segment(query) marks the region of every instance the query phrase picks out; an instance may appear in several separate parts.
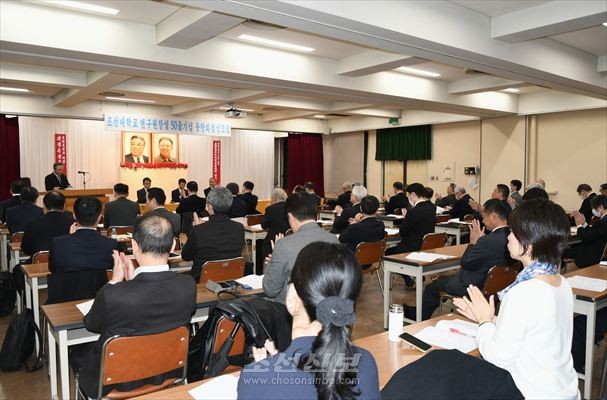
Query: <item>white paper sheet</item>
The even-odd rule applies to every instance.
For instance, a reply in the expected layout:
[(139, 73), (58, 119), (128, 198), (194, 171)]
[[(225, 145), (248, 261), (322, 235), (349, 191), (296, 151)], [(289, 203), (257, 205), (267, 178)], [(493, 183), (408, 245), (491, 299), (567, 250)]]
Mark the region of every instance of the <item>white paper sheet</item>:
[(250, 286), (254, 289), (261, 289), (262, 287), (263, 275), (260, 275), (252, 274), (242, 278), (236, 279), (237, 282)]
[(250, 228), (254, 229), (255, 230), (263, 230), (262, 226), (260, 225), (262, 224), (258, 224), (250, 226)]
[(575, 227), (571, 227), (570, 230), (571, 235), (577, 235), (578, 226), (577, 228), (577, 226)]
[(236, 399), (237, 397), (237, 391), (238, 377), (231, 374), (221, 376), (217, 377), (189, 391), (189, 393), (195, 400)]
[(333, 225), (334, 222), (331, 220), (319, 220), (321, 219), (317, 220), (317, 224), (318, 223), (324, 226)]
[(453, 256), (444, 255), (432, 253), (420, 252), (414, 252), (405, 257), (405, 258), (409, 260), (415, 261), (426, 262), (433, 262), (439, 259), (444, 259), (453, 258)]
[(476, 337), (478, 329), (478, 325), (477, 324), (459, 319), (455, 319), (451, 320), (445, 320), (439, 321), (436, 325), (436, 327), (442, 329), (442, 330), (451, 332), (453, 330), (462, 333), (471, 337)]
[(405, 217), (402, 215), (389, 214), (385, 216), (388, 217), (399, 219), (403, 219)]
[(574, 288), (591, 291), (600, 292), (607, 290), (607, 280), (605, 280), (580, 276), (575, 276), (567, 278), (570, 285)]
[(600, 265), (607, 266), (607, 261), (602, 261), (601, 260)]
[(92, 299), (88, 301), (82, 303), (76, 304), (76, 306), (83, 315), (84, 316), (86, 316), (92, 307), (94, 300), (95, 299)]
[(477, 348), (476, 341), (474, 337), (463, 335), (458, 333), (454, 333), (435, 327), (427, 327), (413, 336), (434, 346), (437, 346), (446, 349), (456, 349), (464, 353), (467, 353)]
[(436, 214), (438, 215), (444, 213), (445, 209), (445, 208), (437, 206), (436, 209)]
[(385, 228), (386, 233), (389, 235), (394, 235), (399, 234), (399, 229), (397, 228)]

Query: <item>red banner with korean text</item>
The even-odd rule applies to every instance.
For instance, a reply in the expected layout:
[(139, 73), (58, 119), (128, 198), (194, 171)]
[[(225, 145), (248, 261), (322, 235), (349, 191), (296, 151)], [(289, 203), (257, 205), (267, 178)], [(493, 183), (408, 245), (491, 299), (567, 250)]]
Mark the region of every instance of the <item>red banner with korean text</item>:
[(221, 142), (218, 140), (213, 140), (212, 167), (212, 175), (215, 180), (217, 185), (220, 185), (221, 167)]
[(67, 176), (67, 168), (68, 170), (67, 161), (67, 152), (66, 133), (55, 133), (55, 162), (59, 162), (64, 164), (64, 169), (63, 174)]

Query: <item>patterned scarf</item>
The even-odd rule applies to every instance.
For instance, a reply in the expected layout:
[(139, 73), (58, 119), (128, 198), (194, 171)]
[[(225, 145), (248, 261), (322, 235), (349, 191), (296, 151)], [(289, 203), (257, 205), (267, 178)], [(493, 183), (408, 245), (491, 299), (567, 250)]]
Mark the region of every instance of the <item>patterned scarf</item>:
[(509, 290), (511, 290), (515, 286), (520, 283), (534, 278), (539, 275), (545, 274), (548, 275), (555, 275), (559, 272), (559, 268), (554, 264), (538, 262), (533, 262), (521, 271), (517, 276), (515, 281), (509, 286), (502, 290), (503, 291), (498, 292), (498, 296), (501, 302)]

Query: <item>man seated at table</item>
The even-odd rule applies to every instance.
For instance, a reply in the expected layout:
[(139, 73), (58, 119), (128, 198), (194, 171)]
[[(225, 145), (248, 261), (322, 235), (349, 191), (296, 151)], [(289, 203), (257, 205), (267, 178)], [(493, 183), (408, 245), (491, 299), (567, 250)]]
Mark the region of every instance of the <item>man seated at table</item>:
[[(509, 206), (502, 201), (495, 199), (490, 199), (484, 203), (481, 217), (488, 235), (481, 228), (480, 221), (474, 220), (470, 232), (470, 243), (463, 255), (461, 262), (461, 269), (455, 274), (448, 277), (440, 277), (428, 285), (424, 289), (422, 301), (422, 320), (430, 319), (434, 311), (439, 305), (441, 292), (443, 291), (451, 295), (459, 297), (466, 295), (467, 289), (470, 285), (482, 288), (490, 268), (496, 265), (505, 266), (512, 264), (507, 247), (509, 231), (508, 224)], [(405, 317), (415, 319), (416, 308), (405, 304)]]
[(190, 231), (186, 244), (182, 248), (182, 258), (186, 261), (193, 261), (191, 273), (196, 282), (200, 282), (201, 268), (205, 262), (240, 257), (244, 244), (244, 227), (241, 223), (230, 220), (227, 214), (230, 210), (234, 198), (231, 192), (224, 187), (216, 186), (209, 194), (206, 200), (206, 211), (210, 214), (208, 222), (202, 223), (198, 216), (194, 214), (194, 225)]
[[(145, 215), (135, 223), (132, 243), (134, 255), (139, 267), (135, 269), (131, 261), (121, 253), (113, 252), (113, 277), (97, 294), (91, 309), (83, 320), (86, 330), (100, 334), (99, 339), (93, 344), (72, 353), (71, 362), (75, 371), (79, 371), (79, 384), (84, 393), (90, 397), (97, 397), (103, 343), (113, 335), (130, 336), (140, 336), (165, 332), (181, 326), (187, 326), (196, 308), (196, 285), (190, 276), (169, 271), (168, 260), (169, 254), (174, 245), (171, 221), (163, 217), (152, 213)], [(176, 376), (174, 371), (160, 376), (153, 377), (141, 381), (125, 383), (108, 387), (102, 394), (106, 395), (113, 388), (124, 391), (132, 390), (145, 384), (157, 384)], [(137, 364), (128, 367), (137, 368)]]
[(249, 181), (245, 181), (242, 186), (242, 193), (238, 194), (237, 198), (238, 198), (244, 201), (247, 207), (246, 211), (246, 215), (255, 214), (260, 214), (256, 209), (258, 201), (258, 196), (252, 194), (252, 189), (253, 191), (254, 186), (253, 182)]
[(142, 182), (143, 184), (143, 188), (139, 189), (137, 192), (137, 202), (140, 204), (146, 204), (147, 200), (147, 192), (151, 187), (151, 180), (149, 177), (145, 177)]
[(593, 214), (592, 210), (591, 203), (592, 198), (596, 196), (596, 193), (592, 192), (592, 188), (587, 184), (580, 184), (577, 188), (577, 192), (581, 199), (583, 200), (581, 205), (579, 211), (585, 218), (585, 222), (589, 224), (593, 218)]
[(273, 190), (271, 197), (271, 205), (266, 208), (265, 211), (264, 217), (261, 222), (261, 228), (268, 230), (262, 246), (262, 262), (272, 251), (272, 246), (271, 241), (275, 240), (277, 234), (284, 234), (290, 228), (285, 209), (285, 202), (287, 195), (283, 189), (279, 188)]
[(583, 268), (596, 264), (601, 260), (607, 241), (607, 196), (599, 195), (592, 198), (591, 203), (591, 210), (593, 215), (599, 218), (593, 225), (589, 226), (583, 214), (577, 212), (573, 215), (577, 226), (577, 237), (581, 242), (577, 246), (566, 249), (563, 256), (565, 258), (574, 258), (577, 268)]
[(247, 204), (243, 200), (238, 197), (239, 191), (239, 187), (237, 183), (231, 182), (226, 185), (226, 189), (227, 189), (232, 193), (233, 199), (231, 207), (228, 213), (229, 218), (234, 218), (245, 217), (247, 214)]
[(17, 205), (21, 203), (20, 195), (22, 188), (25, 186), (22, 180), (16, 180), (12, 182), (11, 181), (10, 190), (11, 197), (0, 202), (0, 222), (5, 224), (6, 220), (6, 211), (7, 209)]
[(435, 200), (435, 205), (438, 207), (444, 208), (448, 206), (451, 207), (455, 204), (456, 198), (454, 192), (456, 185), (455, 183), (450, 183), (447, 187), (447, 195), (443, 196), (439, 193), (434, 194)]
[(351, 195), (351, 200), (352, 206), (343, 210), (339, 205), (335, 207), (336, 216), (333, 224), (332, 233), (341, 233), (350, 223), (350, 221), (354, 219), (357, 214), (361, 213), (360, 201), (368, 194), (367, 190), (363, 185), (358, 185), (353, 187)]
[(351, 251), (355, 252), (358, 244), (362, 242), (375, 242), (383, 240), (385, 236), (385, 227), (382, 221), (376, 219), (376, 214), (379, 207), (379, 200), (374, 196), (366, 196), (360, 201), (361, 213), (357, 214), (354, 219), (344, 231), (339, 235), (339, 241), (347, 246)]
[[(493, 191), (492, 190), (491, 199), (495, 199), (501, 201), (506, 205), (511, 212), (514, 206), (508, 201), (510, 194), (510, 189), (508, 185), (502, 184), (497, 184)], [(471, 199), (469, 202), (470, 206), (474, 209), (474, 215), (476, 219), (480, 220), (482, 219), (481, 210), (482, 212), (482, 207), (479, 202)]]
[(178, 188), (174, 189), (171, 193), (171, 203), (179, 203), (184, 199), (188, 197), (188, 191), (186, 188), (187, 181), (183, 178), (178, 179)]
[(606, 195), (607, 197), (607, 183), (604, 183), (600, 185), (600, 187), (599, 191), (601, 195)]
[(446, 207), (445, 210), (450, 214), (452, 218), (457, 218), (461, 220), (468, 214), (473, 214), (474, 212), (470, 204), (471, 197), (466, 193), (466, 188), (459, 186), (454, 189), (454, 193), (456, 200), (452, 207)]
[(286, 304), (287, 290), (292, 269), (299, 252), (307, 245), (313, 242), (339, 243), (336, 236), (318, 226), (316, 220), (318, 210), (315, 197), (307, 193), (295, 193), (287, 198), (284, 206), (290, 226), (294, 233), (283, 238), (281, 234), (274, 242), (274, 249), (263, 279), (263, 287), (265, 295), (282, 304)]
[(522, 201), (522, 195), (518, 192), (521, 190), (522, 186), (522, 182), (519, 180), (510, 180), (510, 195), (508, 201), (511, 206), (513, 209), (517, 207)]
[(173, 227), (173, 234), (175, 237), (179, 236), (181, 229), (181, 217), (179, 214), (172, 212), (168, 210), (164, 207), (166, 201), (166, 197), (165, 193), (163, 189), (156, 187), (152, 187), (147, 192), (147, 199), (146, 206), (149, 211), (148, 212), (154, 213), (162, 216), (168, 219), (172, 223)]
[(128, 199), (129, 189), (128, 185), (120, 183), (117, 183), (113, 188), (115, 200), (108, 202), (105, 207), (103, 223), (105, 228), (112, 226), (133, 226), (136, 218), (140, 213), (140, 208), (138, 204)]
[(43, 210), (35, 204), (39, 195), (37, 189), (31, 186), (27, 186), (22, 189), (20, 199), (21, 197), (21, 203), (10, 208), (6, 212), (6, 223), (10, 233), (23, 232), (27, 223), (41, 217), (43, 214)]
[[(31, 256), (40, 251), (49, 251), (53, 238), (69, 234), (71, 225), (75, 222), (72, 213), (64, 212), (65, 201), (65, 197), (60, 191), (52, 191), (46, 193), (43, 199), (43, 207), (44, 215), (27, 223), (25, 228), (21, 246), (21, 250), (26, 254)], [(32, 262), (30, 258), (26, 263)]]
[(347, 181), (342, 184), (341, 189), (341, 194), (339, 194), (336, 200), (334, 205), (338, 205), (343, 208), (347, 208), (351, 206), (351, 193), (353, 186), (351, 182)]
[(406, 195), (403, 193), (404, 187), (403, 182), (393, 182), (393, 190), (394, 194), (391, 196), (383, 196), (385, 212), (387, 215), (394, 214), (396, 209), (405, 210), (411, 207)]
[(204, 188), (204, 194), (205, 198), (209, 196), (208, 195), (213, 188), (217, 185), (217, 183), (214, 177), (210, 177), (212, 178), (209, 178), (209, 188), (208, 186), (205, 190)]
[(313, 182), (308, 181), (303, 185), (304, 191), (312, 196), (315, 200), (317, 207), (321, 205), (320, 204), (321, 199), (319, 195), (315, 193), (315, 186)]
[(187, 191), (189, 195), (185, 198), (180, 201), (176, 209), (177, 214), (181, 214), (187, 212), (196, 212), (200, 218), (204, 217), (204, 214), (206, 202), (205, 198), (198, 196), (198, 185), (196, 181), (191, 181), (187, 183)]
[(99, 269), (109, 269), (113, 266), (112, 252), (118, 249), (117, 241), (108, 237), (100, 235), (97, 231), (97, 225), (99, 224), (102, 205), (99, 199), (89, 196), (82, 196), (76, 200), (73, 207), (76, 221), (72, 226), (69, 235), (55, 237), (52, 241), (49, 256), (49, 272), (54, 273), (60, 273)]

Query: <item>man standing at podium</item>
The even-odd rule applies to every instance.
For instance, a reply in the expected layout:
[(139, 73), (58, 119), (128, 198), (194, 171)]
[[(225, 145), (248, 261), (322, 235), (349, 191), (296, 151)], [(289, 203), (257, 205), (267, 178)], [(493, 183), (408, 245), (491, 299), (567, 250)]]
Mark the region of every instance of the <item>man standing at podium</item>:
[(70, 188), (72, 188), (67, 178), (63, 173), (64, 169), (64, 164), (56, 161), (53, 165), (53, 172), (45, 177), (45, 190), (49, 191)]

